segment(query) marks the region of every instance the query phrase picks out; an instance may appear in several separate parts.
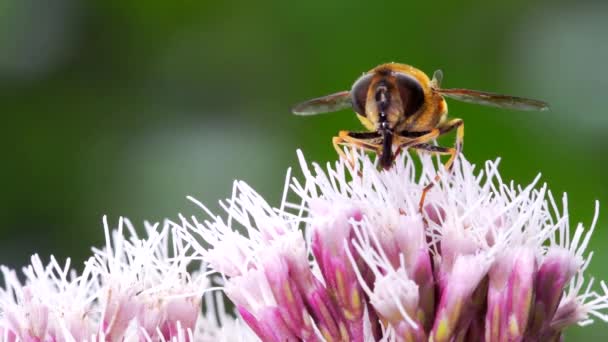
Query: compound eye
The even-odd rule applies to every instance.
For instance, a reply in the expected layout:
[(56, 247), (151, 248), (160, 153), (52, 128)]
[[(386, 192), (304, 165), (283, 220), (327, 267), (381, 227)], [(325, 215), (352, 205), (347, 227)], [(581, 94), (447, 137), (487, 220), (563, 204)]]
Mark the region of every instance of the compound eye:
[(363, 116), (367, 116), (365, 111), (368, 91), (373, 75), (371, 74), (367, 74), (360, 77), (353, 85), (351, 91), (352, 106), (355, 112)]
[(424, 92), (419, 82), (414, 78), (408, 75), (401, 73), (395, 73), (395, 75), (399, 92), (403, 106), (404, 114), (407, 117), (412, 115), (416, 113), (422, 106), (424, 102)]

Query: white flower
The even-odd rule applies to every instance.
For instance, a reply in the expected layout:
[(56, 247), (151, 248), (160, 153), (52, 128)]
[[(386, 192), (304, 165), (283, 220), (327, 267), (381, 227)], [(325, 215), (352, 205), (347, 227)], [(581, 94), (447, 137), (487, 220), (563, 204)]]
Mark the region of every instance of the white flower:
[(49, 265), (44, 267), (38, 255), (31, 257), (32, 264), (23, 270), (26, 280), (26, 284), (22, 285), (15, 272), (3, 266), (2, 271), (5, 283), (4, 289), (0, 290), (0, 336), (3, 341), (24, 340), (45, 340), (50, 337), (58, 341), (86, 340), (94, 333), (92, 322), (97, 318), (92, 310), (93, 302), (92, 294), (95, 290), (94, 278), (90, 267), (86, 266), (82, 274), (78, 276), (71, 270), (69, 259), (63, 267), (52, 256)]
[[(1, 269), (5, 283), (0, 292), (0, 341), (173, 341), (177, 342), (196, 341), (239, 341), (249, 332), (232, 318), (226, 316), (223, 306), (217, 308), (214, 301), (204, 316), (201, 309), (203, 294), (210, 290), (210, 283), (205, 273), (200, 271), (189, 272), (188, 267), (196, 266), (192, 262), (198, 262), (189, 244), (178, 235), (169, 221), (162, 226), (146, 224), (147, 237), (139, 238), (129, 220), (120, 218), (117, 230), (111, 231), (104, 217), (107, 246), (102, 249), (94, 249), (94, 256), (87, 261), (80, 276), (70, 268), (69, 259), (63, 267), (52, 256), (49, 265), (44, 266), (39, 257), (33, 255), (31, 265), (24, 268), (25, 282), (21, 283), (14, 272), (5, 267)], [(214, 293), (206, 293), (205, 298), (211, 297)], [(129, 239), (124, 238), (124, 233), (128, 233)]]
[[(170, 339), (180, 333), (177, 327), (178, 322), (184, 331), (193, 331), (200, 311), (200, 301), (204, 292), (209, 286), (208, 281), (204, 274), (191, 275), (186, 268), (193, 260), (190, 254), (190, 246), (183, 241), (167, 223), (159, 229), (157, 225), (146, 225), (147, 239), (138, 238), (133, 227), (127, 219), (121, 219), (118, 228), (110, 239), (109, 231), (106, 227), (106, 247), (102, 250), (95, 249), (95, 262), (93, 266), (102, 282), (99, 287), (102, 310), (102, 332), (112, 340), (118, 340), (124, 336), (133, 320), (137, 320), (138, 333), (156, 339), (162, 336), (166, 339)], [(131, 238), (127, 241), (123, 236), (124, 227), (130, 231)]]

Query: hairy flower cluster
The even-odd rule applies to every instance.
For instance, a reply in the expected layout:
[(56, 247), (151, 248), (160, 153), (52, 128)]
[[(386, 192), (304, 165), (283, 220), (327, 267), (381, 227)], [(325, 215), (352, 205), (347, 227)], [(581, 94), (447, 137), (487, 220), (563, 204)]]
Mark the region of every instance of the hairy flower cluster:
[[(304, 183), (289, 176), (280, 208), (272, 207), (244, 182), (236, 182), (232, 198), (222, 203), (228, 218), (216, 217), (195, 200), (212, 218), (206, 221), (182, 218), (183, 236), (224, 280), (224, 292), (235, 305), (240, 316), (262, 341), (465, 341), (513, 341), (559, 341), (565, 328), (573, 324), (586, 325), (597, 319), (608, 321), (608, 287), (602, 282), (602, 292), (596, 292), (585, 275), (592, 253), (585, 253), (597, 218), (597, 211), (589, 230), (579, 224), (573, 231), (569, 225), (565, 195), (561, 211), (545, 184), (537, 188), (538, 179), (526, 188), (504, 183), (497, 170), (497, 162), (487, 162), (483, 169), (476, 172), (473, 165), (460, 157), (453, 172), (438, 171), (430, 157), (422, 156), (422, 165), (417, 169), (411, 157), (403, 153), (392, 169), (378, 171), (377, 165), (359, 151), (349, 151), (357, 159), (354, 168), (341, 161), (324, 169), (318, 165), (309, 166), (300, 154)], [(436, 183), (428, 194), (424, 207), (419, 210), (419, 200), (424, 187), (431, 182)]]
[[(170, 223), (161, 226), (146, 224), (147, 238), (139, 238), (129, 220), (120, 219), (117, 230), (110, 231), (104, 217), (106, 237), (106, 248), (94, 250), (94, 255), (85, 263), (84, 270), (79, 274), (70, 269), (70, 259), (63, 266), (52, 257), (50, 263), (46, 267), (37, 255), (33, 255), (31, 265), (23, 269), (25, 282), (21, 282), (15, 272), (5, 267), (0, 268), (6, 285), (0, 291), (0, 341), (184, 341), (208, 341), (237, 340), (238, 335), (225, 332), (241, 330), (233, 319), (210, 310), (208, 315), (203, 316), (201, 311), (203, 295), (209, 288), (209, 280), (202, 271), (189, 273), (187, 268), (195, 266), (196, 258), (190, 246), (176, 234)], [(206, 295), (207, 307), (213, 307), (211, 293)], [(131, 239), (126, 240), (122, 231), (127, 229)]]
[[(560, 208), (545, 185), (538, 186), (538, 178), (526, 188), (502, 181), (497, 169), (498, 162), (487, 162), (480, 171), (461, 157), (452, 172), (447, 173), (428, 156), (421, 156), (419, 167), (407, 153), (401, 154), (393, 168), (379, 171), (376, 163), (359, 151), (353, 150), (354, 166), (339, 160), (334, 166), (308, 165), (300, 153), (303, 180), (288, 176), (280, 207), (273, 207), (244, 182), (235, 182), (232, 198), (220, 203), (228, 215), (215, 217), (201, 202), (190, 199), (203, 209), (208, 219), (179, 216), (179, 220), (145, 225), (146, 237), (140, 238), (129, 221), (121, 218), (113, 231), (104, 219), (106, 247), (94, 250), (81, 273), (72, 272), (69, 259), (63, 266), (53, 258), (46, 267), (37, 255), (23, 271), (24, 281), (5, 266), (0, 269), (5, 284), (0, 290), (0, 341), (254, 341), (560, 341), (567, 326), (591, 324), (594, 319), (608, 321), (608, 286), (600, 281), (601, 292), (593, 288), (594, 280), (585, 275), (593, 253), (586, 252), (597, 218), (597, 211), (589, 228), (569, 226), (565, 195)], [(227, 316), (220, 288), (234, 305), (237, 319)], [(425, 186), (434, 183), (422, 208), (418, 205)]]

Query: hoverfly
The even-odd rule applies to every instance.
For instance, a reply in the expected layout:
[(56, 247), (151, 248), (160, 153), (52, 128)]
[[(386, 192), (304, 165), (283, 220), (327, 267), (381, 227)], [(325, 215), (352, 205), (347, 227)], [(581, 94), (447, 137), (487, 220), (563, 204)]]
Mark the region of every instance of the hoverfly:
[[(356, 80), (349, 91), (344, 91), (306, 101), (293, 107), (292, 112), (298, 115), (312, 115), (352, 108), (363, 125), (369, 131), (365, 132), (340, 131), (332, 140), (335, 149), (342, 158), (348, 159), (340, 145), (352, 145), (375, 152), (379, 157), (380, 165), (386, 169), (391, 167), (397, 155), (404, 149), (412, 149), (451, 156), (445, 164), (446, 170), (451, 171), (455, 159), (462, 149), (464, 133), (464, 123), (462, 119), (448, 119), (445, 97), (461, 101), (502, 108), (529, 111), (535, 110), (542, 111), (549, 109), (547, 103), (531, 99), (465, 89), (441, 89), (441, 83), (443, 76), (441, 70), (434, 71), (432, 80), (422, 71), (409, 65), (397, 63), (388, 63), (377, 66)], [(442, 147), (431, 143), (435, 138), (456, 129), (456, 141), (454, 147)], [(432, 185), (425, 187), (421, 201), (421, 207), (426, 193)]]

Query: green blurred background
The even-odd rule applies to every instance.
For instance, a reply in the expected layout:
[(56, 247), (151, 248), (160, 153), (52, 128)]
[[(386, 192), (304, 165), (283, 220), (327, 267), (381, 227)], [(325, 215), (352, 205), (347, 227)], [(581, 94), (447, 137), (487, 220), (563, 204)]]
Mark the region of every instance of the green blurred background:
[[(540, 172), (555, 194), (568, 191), (572, 222), (590, 223), (595, 199), (608, 204), (606, 178), (608, 117), (603, 106), (608, 90), (608, 43), (608, 4), (604, 1), (402, 1), (377, 3), (358, 1), (241, 2), (219, 1), (52, 0), (0, 0), (0, 62), (1, 144), (0, 263), (15, 267), (27, 264), (31, 253), (73, 258), (78, 266), (89, 253), (91, 245), (102, 245), (101, 216), (107, 213), (113, 223), (121, 214), (137, 222), (197, 212), (184, 196), (193, 195), (214, 208), (217, 200), (229, 196), (233, 179), (244, 179), (276, 205), (280, 197), (286, 167), (296, 165), (295, 149), (303, 148), (309, 160), (322, 162), (337, 158), (329, 140), (339, 129), (360, 129), (354, 114), (346, 111), (332, 115), (304, 118), (290, 115), (289, 106), (302, 100), (349, 88), (360, 73), (386, 61), (408, 62), (428, 73), (442, 67), (445, 87), (464, 87), (539, 98), (551, 102), (552, 112), (521, 113), (450, 102), (450, 113), (466, 121), (465, 155), (477, 164), (501, 156), (503, 177), (527, 184)], [(608, 251), (602, 249), (606, 241), (607, 207), (602, 205), (603, 212), (591, 247), (596, 253), (590, 271), (599, 278), (608, 279)], [(570, 339), (607, 336), (608, 325), (597, 324), (590, 328), (569, 330)]]

